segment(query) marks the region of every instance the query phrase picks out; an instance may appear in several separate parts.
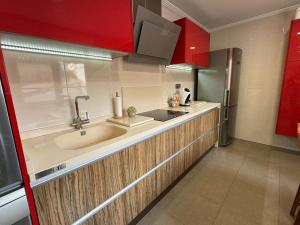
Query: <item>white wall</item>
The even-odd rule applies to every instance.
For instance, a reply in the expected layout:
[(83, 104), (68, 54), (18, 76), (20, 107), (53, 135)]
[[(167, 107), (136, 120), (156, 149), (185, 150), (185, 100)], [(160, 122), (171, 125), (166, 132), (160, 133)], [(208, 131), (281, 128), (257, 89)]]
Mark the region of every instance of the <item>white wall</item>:
[[(71, 122), (74, 117), (74, 97), (80, 95), (88, 95), (91, 97), (89, 101), (80, 103), (82, 111), (88, 110), (91, 118), (113, 115), (112, 97), (116, 91), (121, 92), (121, 87), (149, 87), (142, 89), (141, 95), (145, 94), (145, 98), (139, 106), (144, 105), (148, 109), (155, 109), (166, 105), (167, 101), (167, 97), (175, 92), (175, 83), (181, 83), (183, 87), (189, 87), (193, 93), (194, 83), (194, 77), (193, 72), (168, 69), (164, 66), (156, 65), (139, 64), (124, 62), (122, 58), (118, 58), (111, 61), (77, 59), (68, 57), (63, 57), (40, 54), (16, 52), (5, 50), (4, 53), (5, 62), (11, 89), (18, 122), (21, 131), (25, 131), (62, 124)], [(148, 93), (142, 93), (148, 91), (149, 93), (154, 85), (155, 90), (161, 90), (160, 99), (154, 98)], [(130, 99), (125, 100), (134, 106), (138, 104)]]
[(211, 50), (233, 47), (238, 47), (243, 49), (243, 56), (241, 69), (241, 73), (237, 120), (237, 127), (235, 135), (238, 138), (265, 144), (284, 147), (286, 148), (297, 149), (297, 140), (294, 138), (290, 138), (274, 134), (275, 130), (281, 86), (283, 76), (283, 72), (289, 27), (294, 11), (292, 11), (254, 21), (217, 31), (211, 34)]

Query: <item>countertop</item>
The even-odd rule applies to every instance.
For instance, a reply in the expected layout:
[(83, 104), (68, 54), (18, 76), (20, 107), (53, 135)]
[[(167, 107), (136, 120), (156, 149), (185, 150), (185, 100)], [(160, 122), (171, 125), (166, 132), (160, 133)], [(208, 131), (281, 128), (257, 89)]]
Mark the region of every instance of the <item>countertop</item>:
[[(125, 148), (135, 144), (181, 124), (216, 107), (220, 107), (220, 103), (213, 103), (193, 102), (190, 107), (164, 108), (179, 111), (190, 112), (184, 115), (164, 122), (158, 121), (151, 121), (135, 127), (127, 127), (104, 121), (93, 122), (83, 128), (86, 128), (101, 125), (112, 125), (117, 126), (127, 130), (127, 133), (113, 139), (108, 140), (95, 145), (77, 150), (63, 150), (58, 147), (53, 140), (60, 135), (72, 132), (75, 130), (71, 128), (63, 129), (56, 129), (55, 133), (49, 129), (39, 131), (44, 135), (35, 137), (31, 135), (22, 135), (22, 142), (31, 183), (31, 187), (36, 187), (73, 171), (119, 151)], [(36, 180), (36, 174), (52, 168), (57, 168), (52, 170), (51, 173)]]

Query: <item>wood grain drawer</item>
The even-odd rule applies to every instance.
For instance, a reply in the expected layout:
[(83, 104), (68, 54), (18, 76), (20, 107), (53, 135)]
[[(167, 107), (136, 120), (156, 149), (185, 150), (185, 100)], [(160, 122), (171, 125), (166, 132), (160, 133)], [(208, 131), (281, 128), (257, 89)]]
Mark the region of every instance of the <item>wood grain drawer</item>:
[[(95, 215), (85, 222), (85, 224), (114, 224), (118, 225), (127, 224), (133, 219), (148, 205), (186, 170), (213, 146), (217, 140), (218, 131), (217, 127), (219, 114), (218, 108), (176, 127), (130, 147), (62, 177), (46, 184), (33, 189), (40, 224), (46, 225), (67, 224), (71, 224), (145, 174), (158, 165), (160, 166), (152, 173), (109, 204)], [(170, 159), (174, 154), (178, 154), (175, 157)]]

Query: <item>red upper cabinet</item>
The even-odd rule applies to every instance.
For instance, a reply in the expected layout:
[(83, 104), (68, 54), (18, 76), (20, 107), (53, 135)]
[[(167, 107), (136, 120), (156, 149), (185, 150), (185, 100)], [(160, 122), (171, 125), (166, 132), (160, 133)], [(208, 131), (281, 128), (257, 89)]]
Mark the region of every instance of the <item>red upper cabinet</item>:
[(280, 105), (276, 130), (276, 133), (285, 135), (290, 136), (297, 136), (297, 125), (300, 121), (300, 61), (296, 61), (292, 62), (287, 62), (285, 70), (284, 80), (283, 80), (281, 97), (280, 101)]
[(300, 19), (292, 21), (289, 40), (288, 56), (287, 60), (290, 61), (295, 61), (300, 60)]
[(202, 28), (197, 25), (188, 19), (184, 18), (173, 22), (182, 27), (178, 42), (173, 56), (171, 64), (186, 64), (191, 65), (197, 67), (208, 67), (209, 63), (209, 56), (210, 38), (210, 34)]
[(10, 32), (61, 41), (101, 48), (115, 50), (129, 53), (133, 52), (133, 39), (132, 16), (132, 9), (131, 0), (64, 0), (31, 0), (27, 1), (15, 0), (1, 1), (0, 14), (0, 31)]
[(276, 133), (288, 136), (297, 136), (297, 123), (300, 123), (300, 32), (300, 20), (294, 20), (291, 25), (290, 32), (289, 43), (283, 81), (282, 86), (281, 94), (280, 103), (277, 121)]

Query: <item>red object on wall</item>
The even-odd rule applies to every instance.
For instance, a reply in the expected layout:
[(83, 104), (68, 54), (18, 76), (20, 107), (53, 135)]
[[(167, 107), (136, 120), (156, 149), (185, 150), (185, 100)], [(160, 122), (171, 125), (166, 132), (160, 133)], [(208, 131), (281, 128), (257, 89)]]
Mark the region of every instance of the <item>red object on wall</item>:
[(0, 49), (0, 76), (2, 83), (3, 90), (8, 110), (11, 125), (16, 147), (20, 167), (22, 175), (27, 198), (31, 215), (32, 224), (34, 225), (38, 225), (39, 224), (35, 206), (34, 198), (32, 192), (31, 188), (28, 174), (27, 170), (26, 163), (23, 151), (22, 144), (19, 131), (16, 117), (13, 104), (10, 88), (4, 63), (3, 54), (1, 48)]
[(1, 1), (0, 14), (0, 31), (4, 31), (60, 41), (68, 42), (95, 47), (108, 49), (131, 53), (133, 49), (132, 7), (131, 0), (45, 0), (31, 0), (27, 1), (15, 0)]
[(176, 24), (182, 27), (182, 28), (172, 60), (171, 64), (186, 64), (191, 65), (197, 67), (208, 67), (209, 63), (209, 59), (210, 37), (210, 33), (209, 33), (188, 19), (183, 17), (182, 19), (175, 21)]
[(292, 21), (289, 40), (288, 56), (287, 61), (300, 61), (300, 19)]
[(300, 20), (294, 20), (291, 24), (288, 49), (283, 81), (282, 86), (281, 94), (280, 103), (277, 121), (276, 133), (288, 136), (297, 136), (297, 123), (300, 123)]

